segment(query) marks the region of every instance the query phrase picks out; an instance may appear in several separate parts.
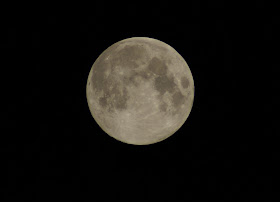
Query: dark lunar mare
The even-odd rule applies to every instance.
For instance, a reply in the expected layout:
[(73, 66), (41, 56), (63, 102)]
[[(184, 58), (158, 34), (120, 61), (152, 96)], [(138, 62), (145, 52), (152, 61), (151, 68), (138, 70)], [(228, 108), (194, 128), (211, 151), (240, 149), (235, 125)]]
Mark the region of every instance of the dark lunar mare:
[(187, 77), (186, 76), (182, 76), (184, 77), (181, 77), (181, 84), (183, 88), (187, 88), (189, 85), (189, 81)]

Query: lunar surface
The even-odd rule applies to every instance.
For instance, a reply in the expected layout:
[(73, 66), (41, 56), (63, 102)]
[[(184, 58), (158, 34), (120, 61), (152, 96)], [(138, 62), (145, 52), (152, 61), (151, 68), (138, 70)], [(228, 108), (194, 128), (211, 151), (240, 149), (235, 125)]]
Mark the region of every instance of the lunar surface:
[(194, 96), (194, 81), (190, 70), (186, 62), (176, 50), (167, 44), (156, 39), (144, 37), (133, 37), (117, 42), (109, 47), (97, 58), (92, 67), (88, 76), (86, 92), (87, 100), (90, 111), (94, 119), (101, 128), (110, 136), (122, 142), (137, 145), (145, 145), (159, 142), (171, 136), (182, 126), (189, 116), (193, 104)]

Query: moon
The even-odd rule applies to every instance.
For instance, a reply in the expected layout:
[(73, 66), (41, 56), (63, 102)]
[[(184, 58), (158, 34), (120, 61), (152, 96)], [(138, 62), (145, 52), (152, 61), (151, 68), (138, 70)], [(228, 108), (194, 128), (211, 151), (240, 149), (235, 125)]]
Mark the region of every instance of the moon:
[(175, 133), (186, 121), (193, 105), (194, 95), (194, 83), (192, 74), (186, 62), (180, 54), (173, 48), (169, 45), (157, 39), (145, 37), (135, 37), (125, 39), (115, 43), (106, 49), (95, 61), (89, 73), (86, 89), (86, 95), (89, 108), (94, 119), (104, 132), (117, 140), (128, 144), (139, 145), (147, 145), (156, 143), (166, 139)]

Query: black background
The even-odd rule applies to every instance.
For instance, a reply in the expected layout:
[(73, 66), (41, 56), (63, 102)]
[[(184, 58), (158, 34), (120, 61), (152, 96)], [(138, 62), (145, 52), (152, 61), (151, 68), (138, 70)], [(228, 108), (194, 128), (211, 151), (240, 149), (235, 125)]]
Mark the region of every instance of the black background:
[[(262, 63), (265, 52), (270, 50), (266, 46), (271, 43), (276, 31), (277, 19), (273, 12), (266, 18), (263, 0), (250, 5), (228, 5), (222, 2), (203, 3), (199, 1), (191, 1), (187, 5), (163, 2), (153, 5), (149, 3), (114, 4), (107, 2), (90, 5), (90, 11), (61, 8), (56, 11), (36, 9), (31, 12), (11, 12), (5, 16), (5, 22), (2, 26), (4, 34), (1, 49), (5, 51), (3, 60), (8, 73), (2, 74), (3, 80), (8, 75), (10, 80), (3, 84), (5, 90), (3, 116), (5, 120), (2, 126), (3, 132), (3, 165), (5, 172), (7, 193), (12, 201), (16, 197), (30, 201), (39, 201), (46, 198), (72, 201), (105, 200), (185, 201), (207, 201), (211, 199), (222, 201), (231, 199), (241, 201), (257, 200), (269, 201), (274, 198), (278, 188), (274, 186), (278, 151), (271, 134), (276, 119), (271, 119), (267, 122), (260, 122), (262, 112), (272, 112), (272, 98), (265, 105), (262, 101), (265, 88), (262, 81), (266, 75), (264, 68), (261, 72), (257, 69)], [(159, 143), (145, 146), (133, 146), (115, 140), (102, 131), (91, 116), (86, 99), (86, 84), (89, 71), (96, 58), (108, 47), (114, 43), (123, 39), (138, 36), (156, 38), (170, 45), (180, 53), (188, 64), (193, 75), (195, 86), (195, 95), (193, 107), (189, 117), (183, 126), (171, 137)], [(270, 88), (278, 80), (272, 77)], [(255, 76), (256, 72), (262, 75)]]

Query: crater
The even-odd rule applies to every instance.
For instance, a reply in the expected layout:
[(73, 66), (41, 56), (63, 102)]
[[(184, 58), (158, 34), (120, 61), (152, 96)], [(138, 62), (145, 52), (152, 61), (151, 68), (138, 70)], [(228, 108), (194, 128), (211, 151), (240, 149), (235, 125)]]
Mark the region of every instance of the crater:
[(184, 77), (181, 77), (181, 84), (183, 88), (188, 88), (189, 84), (189, 81), (187, 77), (186, 76), (182, 76)]
[(132, 84), (133, 85), (137, 87), (138, 87), (140, 83), (142, 80), (147, 81), (153, 76), (149, 75), (147, 71), (143, 70), (144, 71), (137, 71), (139, 72), (133, 71), (133, 72), (130, 76), (124, 79), (125, 84), (130, 85)]
[(119, 86), (115, 85), (114, 86), (113, 88), (107, 88), (103, 90), (104, 94), (103, 96), (102, 96), (98, 99), (99, 103), (99, 104), (102, 108), (107, 110), (109, 112), (115, 111), (115, 109), (118, 110), (123, 110), (127, 108), (127, 100), (129, 99), (129, 95), (127, 90), (125, 87), (121, 88)]
[(148, 67), (149, 70), (158, 75), (165, 75), (167, 72), (167, 67), (165, 63), (163, 63), (165, 62), (156, 57), (153, 57), (150, 61)]
[(156, 90), (162, 95), (167, 91), (171, 93), (173, 92), (176, 86), (175, 82), (174, 84), (174, 79), (173, 77), (169, 78), (168, 79), (167, 75), (162, 75), (164, 76), (159, 76), (155, 78), (155, 82), (154, 85)]
[(164, 102), (163, 101), (160, 105), (160, 111), (165, 112), (166, 112), (167, 108), (167, 104)]
[(122, 90), (115, 94), (115, 96), (113, 100), (114, 104), (114, 107), (119, 110), (123, 110), (127, 108), (127, 100), (129, 99), (129, 95), (127, 90), (126, 88), (122, 88)]
[(104, 97), (100, 97), (99, 100), (99, 105), (103, 107), (104, 109), (106, 107), (108, 103), (107, 104), (107, 100), (106, 97), (102, 96)]
[(179, 108), (177, 107), (184, 103), (184, 98), (185, 98), (183, 94), (178, 90), (172, 95), (172, 101), (175, 108)]

